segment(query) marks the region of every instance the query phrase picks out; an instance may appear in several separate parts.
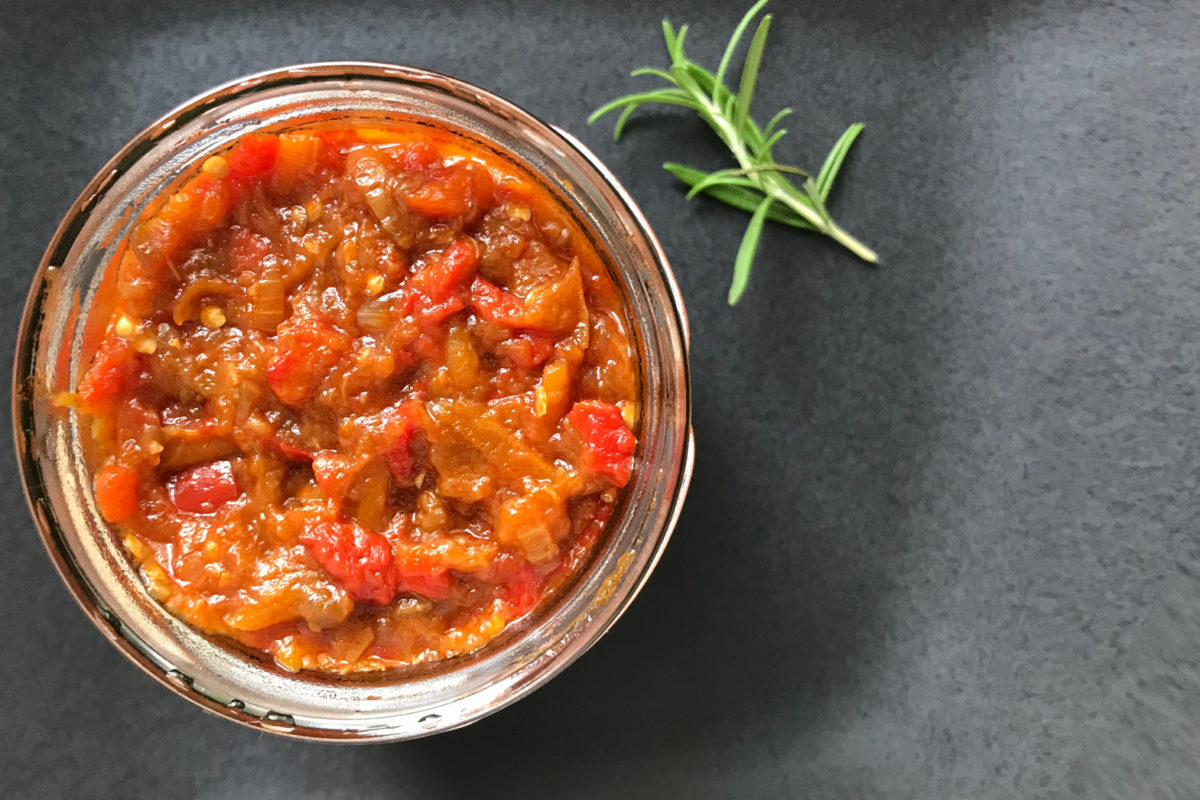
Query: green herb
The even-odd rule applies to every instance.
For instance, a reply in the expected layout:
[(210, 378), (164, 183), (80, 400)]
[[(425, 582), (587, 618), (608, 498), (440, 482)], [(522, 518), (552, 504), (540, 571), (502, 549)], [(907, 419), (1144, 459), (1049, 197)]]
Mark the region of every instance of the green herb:
[[(670, 161), (662, 166), (690, 188), (688, 199), (700, 193), (753, 214), (736, 256), (728, 303), (736, 304), (744, 291), (766, 219), (828, 235), (866, 261), (877, 262), (877, 254), (838, 226), (825, 206), (834, 180), (851, 146), (864, 127), (861, 123), (852, 124), (837, 141), (815, 178), (801, 169), (776, 162), (771, 150), (787, 132), (777, 126), (793, 110), (785, 107), (763, 128), (749, 114), (771, 17), (767, 15), (760, 20), (747, 50), (736, 94), (725, 86), (725, 77), (740, 40), (768, 0), (759, 0), (740, 21), (728, 44), (715, 74), (686, 58), (683, 47), (688, 28), (687, 24), (677, 31), (664, 19), (663, 32), (671, 62), (669, 71), (647, 67), (634, 70), (632, 76), (651, 75), (667, 81), (670, 86), (620, 97), (598, 108), (589, 118), (589, 125), (612, 111), (622, 109), (614, 128), (614, 140), (619, 138), (634, 110), (647, 103), (659, 103), (692, 108), (727, 145), (739, 167), (706, 172)], [(788, 176), (801, 179), (799, 188)]]

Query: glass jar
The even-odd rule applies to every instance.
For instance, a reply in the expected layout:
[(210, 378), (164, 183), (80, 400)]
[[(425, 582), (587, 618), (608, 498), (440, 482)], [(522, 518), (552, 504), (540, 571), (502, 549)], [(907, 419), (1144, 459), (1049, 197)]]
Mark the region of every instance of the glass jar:
[[(297, 66), (254, 75), (217, 88), (167, 114), (129, 142), (88, 185), (64, 217), (40, 264), (25, 307), (15, 360), (13, 407), (16, 445), (28, 502), (49, 554), (81, 607), (114, 645), (159, 682), (210, 712), (262, 730), (293, 737), (340, 741), (386, 741), (408, 739), (462, 726), (519, 699), (557, 674), (595, 643), (631, 603), (657, 562), (676, 522), (690, 477), (693, 456), (685, 310), (667, 260), (646, 221), (620, 184), (579, 141), (490, 93), (454, 78), (408, 67), (363, 63), (327, 63)], [(107, 267), (140, 213), (206, 155), (223, 149), (248, 132), (307, 124), (315, 119), (355, 122), (414, 120), (452, 130), (522, 165), (560, 199), (605, 259), (628, 309), (640, 362), (643, 407), (638, 434), (637, 467), (591, 559), (569, 589), (470, 655), (378, 674), (339, 677), (309, 672), (291, 673), (182, 622), (152, 599), (118, 538), (98, 513), (75, 412), (53, 408), (50, 397), (71, 388), (84, 366), (83, 331)]]

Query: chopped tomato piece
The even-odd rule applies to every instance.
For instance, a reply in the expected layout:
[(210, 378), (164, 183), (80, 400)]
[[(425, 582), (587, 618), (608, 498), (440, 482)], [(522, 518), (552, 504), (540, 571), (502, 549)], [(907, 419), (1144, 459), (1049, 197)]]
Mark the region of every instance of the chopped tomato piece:
[(436, 148), (429, 142), (424, 140), (418, 140), (408, 144), (398, 151), (397, 155), (402, 166), (410, 172), (427, 173), (437, 162), (439, 158)]
[(608, 476), (616, 487), (623, 487), (628, 481), (631, 474), (636, 441), (633, 434), (626, 425), (620, 411), (615, 405), (598, 401), (580, 401), (575, 404), (566, 416), (567, 421), (577, 430), (583, 441), (583, 467), (591, 472)]
[(538, 331), (527, 331), (498, 343), (495, 349), (500, 359), (509, 364), (525, 369), (531, 369), (543, 363), (554, 353), (556, 339), (553, 335)]
[(227, 158), (229, 169), (228, 177), (234, 181), (248, 183), (263, 179), (274, 167), (279, 145), (279, 137), (269, 134), (252, 134), (244, 137), (230, 152)]
[(426, 571), (402, 569), (398, 567), (395, 573), (397, 592), (406, 592), (416, 594), (436, 600), (444, 599), (451, 594), (453, 587), (453, 580), (446, 571)]
[(320, 155), (321, 141), (318, 137), (309, 134), (296, 132), (280, 134), (275, 165), (274, 186), (283, 193), (293, 192), (302, 187), (304, 181), (316, 171)]
[(348, 346), (346, 335), (333, 325), (321, 319), (292, 317), (280, 326), (276, 354), (266, 369), (267, 383), (282, 403), (297, 408), (308, 400), (320, 382), (333, 368)]
[(496, 570), (499, 575), (501, 587), (501, 599), (509, 606), (510, 618), (514, 619), (525, 615), (536, 606), (541, 594), (542, 580), (533, 565), (510, 554), (505, 553), (497, 557)]
[(111, 523), (121, 523), (138, 511), (138, 490), (140, 475), (136, 469), (119, 464), (111, 464), (98, 471), (95, 483), (97, 505), (104, 519)]
[(194, 233), (202, 234), (218, 226), (223, 220), (228, 212), (232, 199), (227, 185), (209, 175), (203, 173), (191, 181), (184, 190), (188, 196), (195, 214)]
[(238, 227), (233, 230), (230, 242), (230, 265), (234, 273), (251, 272), (258, 272), (264, 261), (271, 253), (271, 245), (270, 240), (245, 228)]
[(214, 512), (227, 503), (236, 499), (240, 493), (230, 462), (226, 460), (219, 460), (193, 467), (179, 474), (168, 483), (168, 490), (172, 501), (178, 510), (190, 513), (207, 514)]
[(338, 169), (343, 165), (348, 150), (359, 141), (354, 132), (346, 129), (331, 129), (314, 131), (314, 136), (320, 140), (320, 147), (318, 157), (318, 165), (324, 169)]
[(471, 210), (472, 205), (471, 184), (470, 176), (460, 170), (456, 170), (445, 176), (429, 180), (414, 191), (404, 196), (405, 202), (411, 212), (434, 218), (450, 218), (464, 214)]
[(408, 565), (397, 565), (388, 539), (351, 522), (324, 522), (308, 529), (299, 537), (323, 568), (343, 585), (355, 600), (385, 605), (402, 592), (409, 592), (436, 599), (448, 597), (453, 582), (447, 572), (421, 569)]
[(468, 280), (475, 274), (479, 260), (477, 247), (471, 239), (459, 239), (452, 244), (431, 263), (411, 278), (408, 288), (407, 312), (427, 328), (439, 325), (449, 316), (464, 308), (466, 304), (463, 289)]
[(360, 460), (339, 454), (335, 451), (324, 450), (314, 454), (312, 465), (315, 480), (325, 495), (336, 503), (341, 503), (362, 466)]
[(470, 302), (472, 307), (483, 319), (510, 327), (524, 327), (526, 317), (524, 303), (519, 297), (503, 290), (481, 277), (476, 277), (472, 284)]
[(90, 367), (80, 382), (78, 393), (92, 413), (106, 413), (112, 410), (116, 401), (130, 390), (140, 371), (141, 361), (131, 342), (111, 332), (101, 343)]
[(391, 473), (397, 482), (403, 485), (411, 482), (416, 470), (416, 457), (413, 451), (414, 438), (419, 431), (416, 412), (410, 406), (402, 405), (391, 416), (387, 425), (387, 432), (390, 442), (384, 453), (384, 458)]

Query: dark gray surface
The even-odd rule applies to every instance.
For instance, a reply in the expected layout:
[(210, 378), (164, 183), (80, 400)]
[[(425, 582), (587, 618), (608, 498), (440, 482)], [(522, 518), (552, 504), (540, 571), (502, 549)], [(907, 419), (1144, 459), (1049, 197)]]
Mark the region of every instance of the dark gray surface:
[[(645, 113), (620, 145), (582, 121), (592, 106), (635, 85), (625, 71), (662, 58), (657, 20), (692, 21), (694, 54), (713, 59), (741, 4), (463, 3), (322, 2), (69, 4), (20, 0), (0, 14), (0, 242), (0, 348), (7, 368), (26, 283), (58, 219), (90, 175), (134, 132), (188, 96), (249, 71), (305, 60), (363, 58), (424, 65), (478, 82), (579, 135), (625, 182), (664, 241), (691, 311), (698, 460), (690, 501), (660, 570), (629, 614), (589, 655), (536, 695), (466, 730), (414, 743), (352, 750), (282, 742), (207, 717), (151, 683), (101, 640), (61, 587), (29, 523), (10, 458), (1, 465), (0, 524), (7, 533), (1, 572), (0, 794), (10, 797), (103, 796), (317, 798), (351, 786), (355, 797), (612, 797), (1003, 798), (1053, 794), (1126, 779), (1127, 797), (1194, 797), (1194, 671), (1197, 582), (1177, 566), (1195, 546), (1200, 272), (1196, 267), (1200, 6), (1190, 3), (778, 2), (758, 107), (805, 104), (780, 154), (814, 167), (846, 122), (868, 123), (832, 206), (844, 225), (881, 251), (885, 265), (871, 270), (813, 236), (769, 229), (744, 303), (724, 306), (729, 269), (746, 217), (701, 200), (688, 205), (658, 163), (669, 158), (718, 167), (722, 155), (702, 125), (681, 113)], [(1112, 779), (1088, 764), (1134, 737), (1131, 774)]]

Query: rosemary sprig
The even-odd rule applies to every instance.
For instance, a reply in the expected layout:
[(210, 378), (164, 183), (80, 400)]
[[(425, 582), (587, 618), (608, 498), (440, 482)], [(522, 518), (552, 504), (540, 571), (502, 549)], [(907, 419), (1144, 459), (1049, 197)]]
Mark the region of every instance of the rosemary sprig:
[[(614, 140), (619, 138), (635, 109), (654, 102), (693, 109), (728, 147), (739, 166), (708, 172), (669, 161), (662, 166), (690, 188), (689, 198), (701, 193), (752, 214), (735, 260), (734, 273), (729, 293), (729, 304), (736, 304), (744, 292), (765, 221), (769, 220), (829, 235), (865, 261), (876, 263), (877, 254), (837, 225), (825, 205), (832, 185), (851, 145), (864, 128), (861, 123), (852, 124), (837, 141), (815, 178), (803, 170), (776, 162), (771, 150), (788, 131), (777, 126), (793, 109), (783, 108), (763, 128), (749, 114), (772, 16), (768, 14), (759, 21), (745, 56), (737, 92), (730, 91), (724, 80), (741, 39), (768, 0), (759, 0), (742, 18), (732, 35), (715, 74), (685, 57), (684, 42), (689, 27), (685, 24), (676, 31), (667, 19), (663, 21), (663, 33), (671, 63), (668, 70), (646, 67), (634, 70), (632, 76), (651, 75), (665, 80), (669, 86), (619, 97), (595, 110), (589, 118), (589, 125), (610, 112), (622, 110), (614, 127)], [(799, 187), (788, 176), (798, 177)]]

